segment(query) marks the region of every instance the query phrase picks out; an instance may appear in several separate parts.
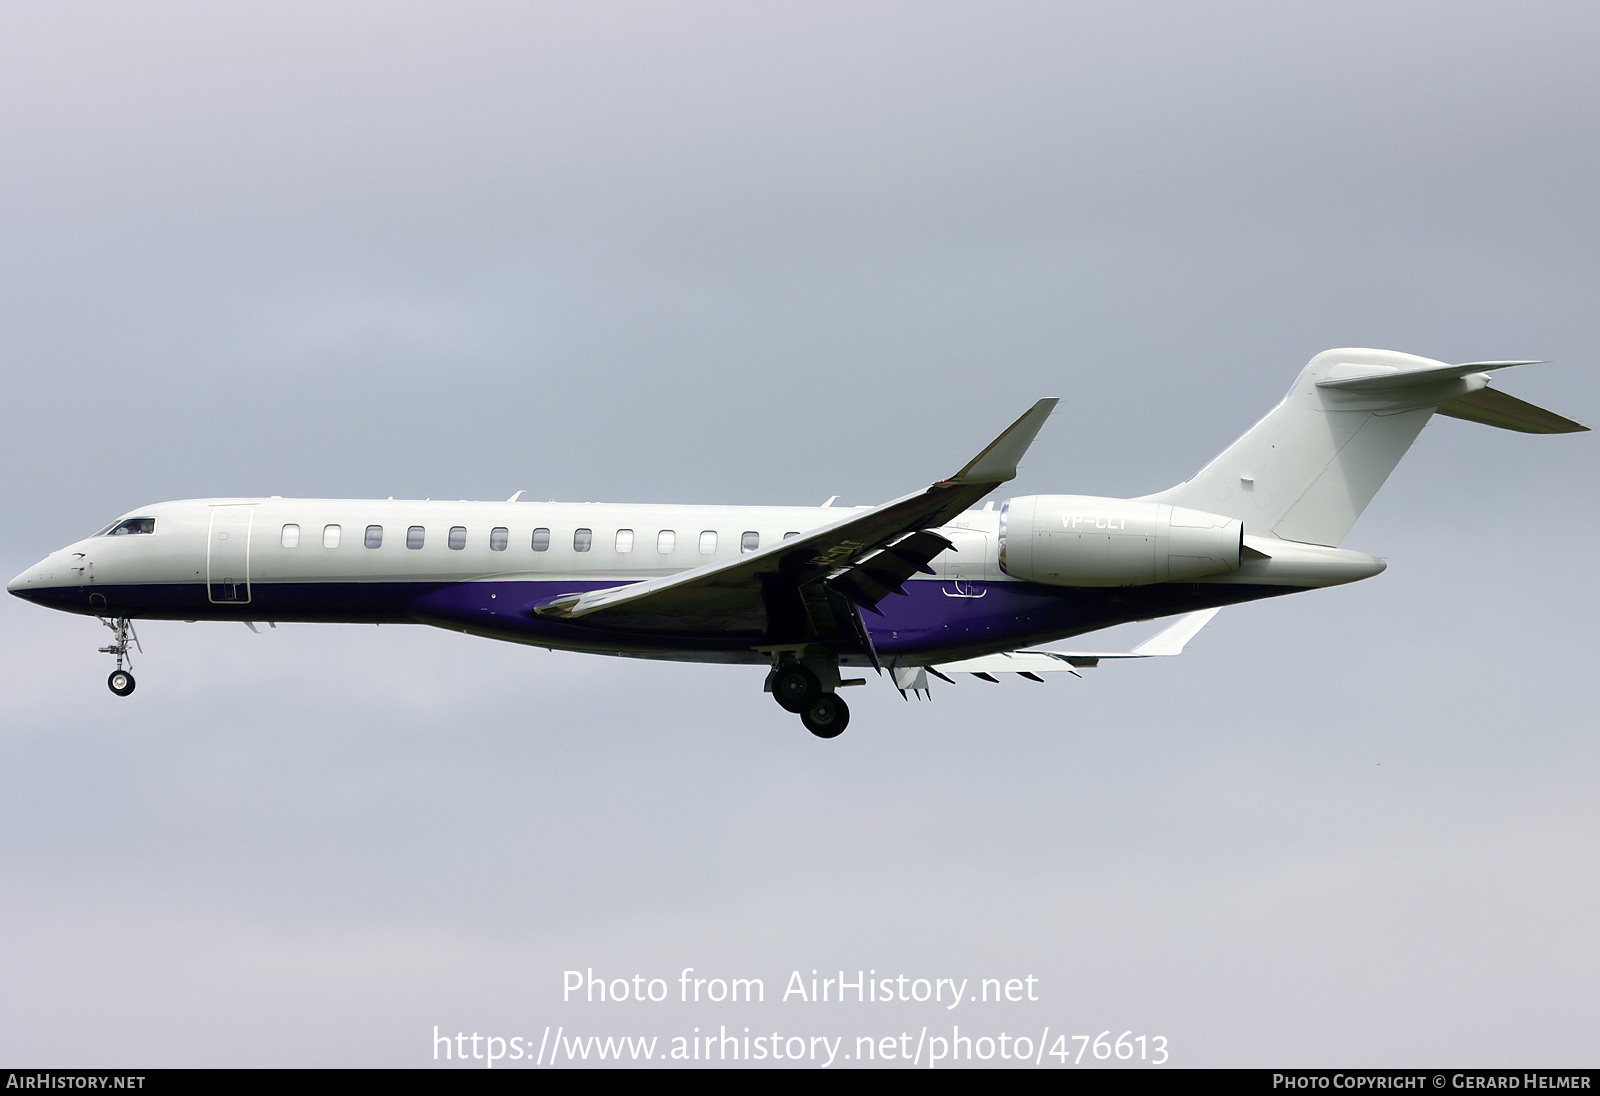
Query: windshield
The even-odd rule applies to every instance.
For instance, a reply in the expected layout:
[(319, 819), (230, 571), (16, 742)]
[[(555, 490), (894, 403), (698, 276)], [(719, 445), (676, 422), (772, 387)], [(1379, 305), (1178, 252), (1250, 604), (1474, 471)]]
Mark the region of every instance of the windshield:
[(116, 536), (150, 534), (154, 532), (156, 518), (152, 517), (132, 517), (118, 521), (100, 531), (96, 536)]

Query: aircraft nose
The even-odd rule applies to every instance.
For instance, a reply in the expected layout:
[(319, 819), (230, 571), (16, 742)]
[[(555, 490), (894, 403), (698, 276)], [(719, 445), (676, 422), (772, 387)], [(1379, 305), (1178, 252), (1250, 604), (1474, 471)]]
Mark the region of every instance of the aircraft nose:
[(6, 589), (9, 593), (27, 600), (35, 600), (38, 590), (42, 583), (44, 560), (23, 572), (8, 582)]

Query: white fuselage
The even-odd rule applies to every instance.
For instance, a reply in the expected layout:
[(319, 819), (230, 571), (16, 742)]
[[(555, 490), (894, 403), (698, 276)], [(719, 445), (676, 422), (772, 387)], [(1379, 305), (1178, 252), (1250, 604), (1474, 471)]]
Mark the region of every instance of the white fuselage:
[[(40, 586), (82, 585), (107, 589), (131, 586), (213, 584), (227, 579), (239, 586), (290, 584), (301, 586), (353, 583), (451, 583), (495, 579), (611, 585), (672, 574), (739, 555), (849, 515), (851, 508), (414, 500), (274, 499), (211, 499), (160, 503), (125, 514), (155, 519), (152, 533), (91, 536), (60, 549), (13, 581), (13, 592)], [(935, 579), (1004, 578), (992, 562), (997, 511), (967, 511), (946, 530), (958, 547), (934, 560)], [(241, 607), (258, 599), (240, 589), (225, 599), (215, 591), (207, 600)], [(305, 619), (325, 619), (314, 611)]]

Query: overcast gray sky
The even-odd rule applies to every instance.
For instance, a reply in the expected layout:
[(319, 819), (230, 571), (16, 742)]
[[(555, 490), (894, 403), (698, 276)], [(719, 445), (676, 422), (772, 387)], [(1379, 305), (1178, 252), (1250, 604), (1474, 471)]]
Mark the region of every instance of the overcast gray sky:
[[(1146, 493), (1184, 479), (1276, 402), (1306, 359), (1329, 346), (1381, 346), (1451, 361), (1542, 357), (1496, 385), (1592, 425), (1600, 418), (1595, 301), (1600, 300), (1600, 14), (1579, 3), (384, 4), (14, 4), (0, 7), (0, 444), (6, 505), (0, 559), (6, 577), (135, 506), (172, 498), (264, 494), (757, 503), (877, 503), (952, 472), (1038, 396), (1063, 397), (1010, 492)], [(419, 1065), (433, 1062), (432, 1029), (515, 1036), (751, 1030), (795, 1034), (1163, 1034), (1175, 1065), (1593, 1065), (1600, 853), (1593, 653), (1594, 437), (1531, 438), (1443, 419), (1431, 425), (1346, 543), (1392, 562), (1371, 582), (1224, 612), (1181, 659), (1103, 668), (1080, 681), (935, 684), (933, 703), (904, 703), (886, 683), (852, 691), (850, 732), (820, 743), (762, 694), (759, 669), (645, 664), (536, 651), (421, 629), (149, 623), (132, 699), (109, 694), (99, 625), (6, 598), (0, 606), (0, 1060), (12, 1065)], [(790, 971), (1038, 980), (1038, 1002), (958, 1009), (781, 1002)], [(564, 970), (761, 978), (762, 1005), (584, 1005), (560, 1000)]]

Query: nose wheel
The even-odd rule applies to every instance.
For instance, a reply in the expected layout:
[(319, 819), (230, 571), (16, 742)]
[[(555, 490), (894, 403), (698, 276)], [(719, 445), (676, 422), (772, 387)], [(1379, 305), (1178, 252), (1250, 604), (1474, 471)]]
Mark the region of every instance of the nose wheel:
[(99, 649), (100, 653), (113, 654), (116, 658), (116, 669), (108, 676), (107, 683), (111, 691), (119, 697), (129, 696), (134, 690), (136, 683), (134, 677), (124, 664), (131, 664), (130, 643), (142, 653), (142, 649), (129, 618), (122, 617), (111, 620), (101, 618), (101, 623), (113, 631), (114, 639), (112, 643)]

